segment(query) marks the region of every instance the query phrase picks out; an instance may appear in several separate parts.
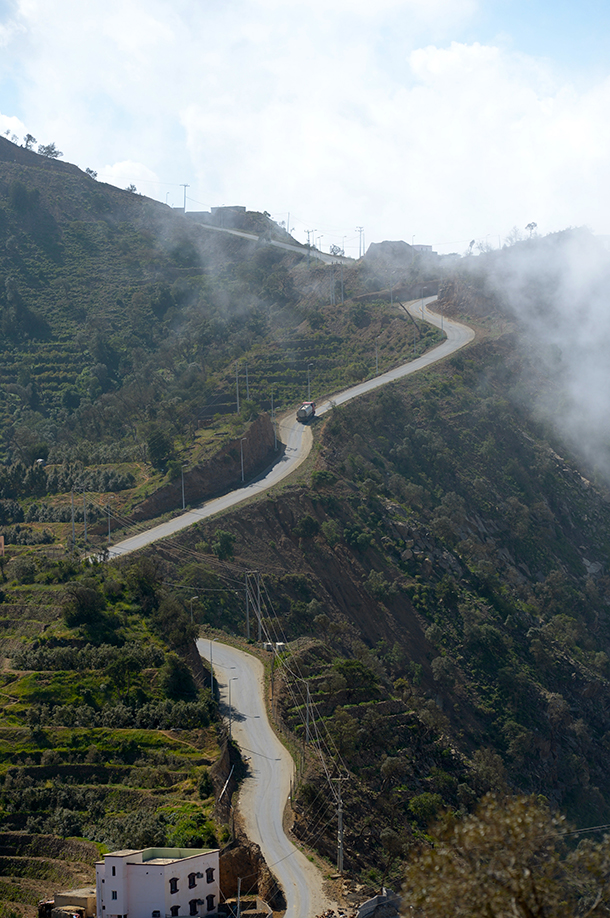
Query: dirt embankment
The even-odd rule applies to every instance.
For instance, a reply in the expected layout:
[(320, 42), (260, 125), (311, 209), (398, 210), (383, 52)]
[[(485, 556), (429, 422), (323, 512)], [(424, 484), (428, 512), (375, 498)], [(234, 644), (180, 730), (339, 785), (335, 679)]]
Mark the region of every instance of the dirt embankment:
[[(240, 832), (234, 843), (222, 851), (220, 861), (220, 882), (223, 893), (227, 898), (235, 898), (240, 891), (242, 896), (257, 895), (266, 901), (274, 911), (286, 909), (285, 896), (266, 863), (259, 846), (247, 840)], [(243, 883), (240, 889), (239, 878)]]
[[(208, 461), (184, 473), (184, 496), (186, 505), (198, 504), (240, 486), (242, 478), (241, 461), (242, 453), (241, 438), (237, 438), (226, 445)], [(243, 446), (244, 479), (249, 480), (269, 466), (278, 455), (274, 447), (274, 430), (269, 415), (263, 413), (249, 427)], [(180, 477), (158, 490), (136, 507), (132, 515), (134, 522), (158, 517), (162, 514), (182, 507), (182, 479)]]

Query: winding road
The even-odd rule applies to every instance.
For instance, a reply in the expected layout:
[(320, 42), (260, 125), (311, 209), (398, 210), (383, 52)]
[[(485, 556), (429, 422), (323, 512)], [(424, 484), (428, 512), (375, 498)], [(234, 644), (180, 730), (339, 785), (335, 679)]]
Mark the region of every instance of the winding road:
[(283, 815), (294, 770), (292, 758), (273, 731), (268, 720), (264, 700), (263, 665), (256, 657), (215, 641), (199, 640), (196, 644), (201, 655), (209, 661), (212, 647), (214, 671), (219, 690), (222, 713), (229, 718), (229, 680), (231, 685), (232, 734), (248, 764), (248, 774), (240, 787), (239, 808), (247, 837), (261, 847), (267, 864), (284, 890), (287, 901), (286, 918), (309, 918), (334, 905), (323, 893), (321, 872), (287, 838), (283, 829)]
[[(294, 411), (279, 420), (278, 437), (285, 446), (285, 451), (279, 460), (261, 476), (236, 490), (207, 502), (200, 507), (181, 514), (170, 520), (110, 546), (108, 552), (110, 558), (116, 557), (136, 551), (157, 541), (169, 538), (176, 533), (196, 523), (232, 508), (255, 495), (268, 490), (292, 473), (308, 456), (313, 442), (311, 429), (296, 420)], [(469, 343), (474, 337), (474, 331), (467, 326), (448, 320), (429, 310), (428, 306), (437, 297), (429, 297), (410, 306), (411, 314), (443, 329), (447, 338), (440, 344), (418, 358), (339, 393), (319, 403), (316, 408), (316, 416), (322, 416), (333, 408), (390, 383), (415, 373), (435, 363)]]
[[(240, 789), (240, 811), (248, 837), (259, 844), (268, 865), (284, 889), (287, 901), (287, 918), (312, 918), (334, 904), (325, 897), (320, 873), (283, 833), (282, 819), (293, 772), (292, 758), (271, 729), (267, 716), (264, 699), (263, 666), (257, 658), (224, 644), (200, 639), (197, 643), (200, 654), (209, 661), (212, 645), (214, 670), (218, 683), (223, 714), (228, 717), (230, 696), (233, 735), (249, 763), (249, 772)], [(292, 412), (279, 421), (279, 438), (285, 445), (285, 453), (266, 473), (238, 490), (208, 502), (201, 507), (182, 514), (171, 520), (112, 546), (109, 551), (111, 558), (132, 552), (239, 504), (255, 494), (268, 490), (295, 470), (309, 454), (313, 441), (311, 428), (296, 421)], [(336, 406), (428, 367), (469, 343), (476, 335), (472, 329), (431, 312), (428, 307), (437, 297), (430, 297), (411, 305), (409, 312), (446, 331), (446, 339), (439, 345), (417, 359), (348, 389), (317, 405), (316, 415), (323, 415)]]

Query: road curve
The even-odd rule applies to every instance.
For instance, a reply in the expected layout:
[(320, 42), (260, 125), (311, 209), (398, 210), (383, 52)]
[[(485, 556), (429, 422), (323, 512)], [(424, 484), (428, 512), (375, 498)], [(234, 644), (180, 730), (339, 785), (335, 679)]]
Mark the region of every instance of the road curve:
[[(218, 684), (222, 711), (226, 719), (229, 715), (228, 686), (231, 679), (232, 734), (247, 761), (248, 773), (240, 788), (239, 807), (247, 837), (260, 846), (267, 864), (283, 888), (287, 902), (286, 918), (312, 918), (333, 905), (323, 893), (321, 873), (287, 838), (283, 830), (283, 812), (289, 793), (293, 767), (292, 758), (273, 732), (268, 720), (264, 699), (263, 665), (257, 658), (227, 645), (213, 641), (213, 665)], [(201, 639), (196, 642), (200, 655), (210, 661), (210, 641)]]
[[(207, 502), (200, 507), (186, 512), (172, 519), (109, 547), (109, 557), (116, 557), (136, 551), (154, 542), (168, 538), (187, 527), (231, 508), (259, 493), (268, 490), (293, 472), (307, 458), (313, 442), (310, 428), (296, 421), (295, 416), (293, 412), (279, 420), (279, 438), (285, 446), (284, 454), (266, 473), (243, 487)], [(334, 407), (345, 403), (359, 396), (417, 372), (429, 366), (468, 344), (474, 338), (475, 332), (467, 326), (448, 320), (429, 310), (428, 306), (437, 297), (429, 297), (410, 306), (411, 314), (443, 329), (447, 337), (443, 342), (420, 357), (412, 361), (341, 392), (317, 404), (316, 415), (323, 415)]]
[[(231, 688), (232, 733), (242, 752), (249, 760), (249, 773), (240, 790), (240, 810), (247, 836), (260, 845), (266, 861), (283, 888), (287, 899), (287, 918), (312, 918), (334, 905), (324, 895), (320, 873), (286, 837), (282, 825), (284, 808), (289, 792), (293, 763), (289, 754), (272, 731), (267, 716), (264, 699), (263, 666), (255, 657), (224, 644), (213, 642), (213, 663), (218, 682), (223, 713), (228, 716), (229, 683)], [(244, 487), (112, 547), (109, 555), (117, 556), (134, 551), (238, 504), (254, 494), (270, 488), (295, 470), (308, 455), (312, 445), (312, 434), (310, 428), (297, 422), (292, 413), (280, 421), (280, 439), (285, 445), (284, 455), (267, 473)], [(412, 307), (410, 312), (445, 330), (447, 337), (440, 345), (413, 361), (335, 395), (317, 406), (317, 415), (323, 415), (334, 407), (427, 367), (469, 343), (475, 336), (471, 328), (445, 319), (429, 311), (428, 304), (437, 298), (432, 296)], [(200, 655), (210, 660), (210, 641), (200, 639), (197, 644)]]

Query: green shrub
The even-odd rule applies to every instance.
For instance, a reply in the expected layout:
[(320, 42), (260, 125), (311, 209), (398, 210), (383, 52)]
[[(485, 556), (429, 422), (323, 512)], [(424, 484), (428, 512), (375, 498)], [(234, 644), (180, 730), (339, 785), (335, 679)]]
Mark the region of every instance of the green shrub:
[(422, 826), (427, 827), (434, 819), (437, 815), (443, 803), (441, 795), (436, 793), (425, 792), (414, 797), (409, 801), (408, 808), (411, 813)]
[(318, 522), (310, 514), (305, 514), (292, 529), (293, 534), (300, 538), (311, 538), (316, 535), (320, 527)]
[(229, 560), (233, 558), (234, 550), (235, 536), (231, 533), (225, 530), (217, 530), (215, 534), (215, 539), (212, 544), (212, 552), (221, 560)]
[(214, 786), (207, 768), (203, 768), (201, 774), (198, 784), (198, 792), (201, 799), (206, 799), (213, 795), (214, 791)]

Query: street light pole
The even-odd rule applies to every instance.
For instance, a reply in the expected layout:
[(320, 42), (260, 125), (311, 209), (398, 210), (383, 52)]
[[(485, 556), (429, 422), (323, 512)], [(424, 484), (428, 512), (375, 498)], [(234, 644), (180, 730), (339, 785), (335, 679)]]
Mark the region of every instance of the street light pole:
[(210, 649), (210, 664), (211, 686), (211, 690), (212, 700), (214, 697), (214, 682), (213, 659), (213, 639), (210, 639), (209, 643)]
[(243, 446), (243, 442), (247, 440), (247, 438), (242, 438), (240, 441), (241, 468), (241, 478), (242, 484), (245, 480), (244, 473), (244, 463)]
[(110, 502), (110, 498), (114, 499), (114, 495), (109, 494), (107, 498), (107, 504), (108, 526), (108, 545), (112, 544), (111, 543), (111, 525)]
[(237, 681), (237, 677), (229, 678), (228, 685), (228, 689), (229, 711), (229, 739), (232, 740), (232, 714), (231, 691), (231, 685), (232, 681)]
[(274, 450), (277, 450), (277, 432), (275, 420), (274, 405), (274, 390), (272, 385), (271, 392), (271, 417), (274, 435)]

